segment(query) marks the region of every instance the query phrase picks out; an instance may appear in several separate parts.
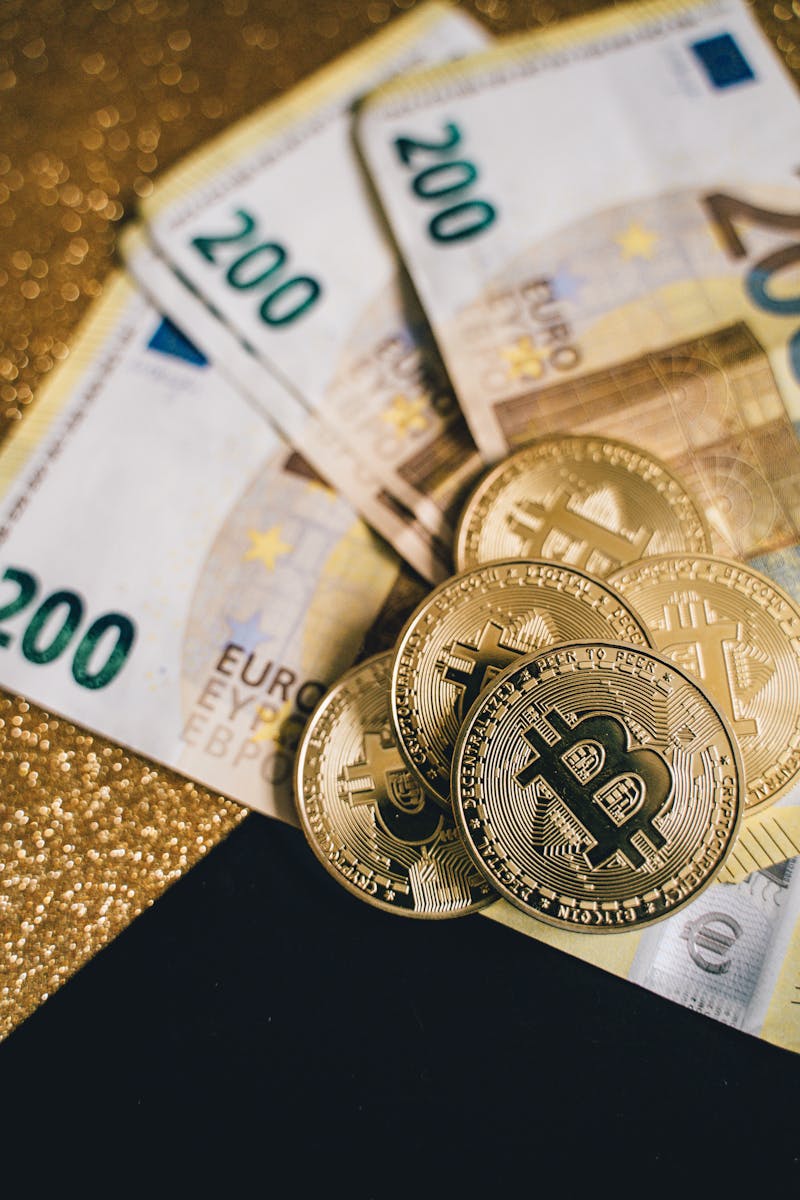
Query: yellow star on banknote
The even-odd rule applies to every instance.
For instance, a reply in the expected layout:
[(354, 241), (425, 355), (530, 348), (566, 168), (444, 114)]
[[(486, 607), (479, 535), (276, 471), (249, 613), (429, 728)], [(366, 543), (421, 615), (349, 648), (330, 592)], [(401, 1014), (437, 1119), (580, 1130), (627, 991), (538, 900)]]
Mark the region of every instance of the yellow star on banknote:
[(251, 544), (245, 555), (245, 561), (254, 560), (261, 561), (267, 569), (274, 570), (278, 556), (288, 553), (293, 549), (291, 545), (282, 541), (280, 534), (280, 527), (276, 525), (267, 531), (248, 530), (248, 534)]
[(333, 501), (337, 499), (337, 495), (336, 491), (323, 481), (318, 479), (311, 479), (308, 483), (308, 490), (329, 500)]
[(639, 223), (634, 222), (624, 231), (617, 235), (615, 239), (621, 249), (622, 257), (626, 260), (637, 258), (649, 259), (653, 257), (656, 245), (659, 239), (659, 235), (653, 231), (647, 229)]
[(543, 352), (533, 344), (529, 336), (523, 336), (510, 346), (504, 348), (501, 353), (508, 365), (508, 374), (510, 379), (525, 378), (537, 379), (544, 373)]
[(393, 397), (389, 407), (382, 414), (383, 420), (388, 424), (393, 425), (396, 433), (401, 436), (413, 431), (427, 429), (428, 421), (425, 415), (426, 402), (421, 396), (413, 400), (403, 394), (399, 394)]
[(260, 723), (250, 736), (250, 741), (256, 743), (267, 741), (280, 742), (283, 724), (288, 718), (292, 710), (292, 702), (288, 699), (278, 711), (269, 709), (262, 706), (258, 708), (257, 713)]

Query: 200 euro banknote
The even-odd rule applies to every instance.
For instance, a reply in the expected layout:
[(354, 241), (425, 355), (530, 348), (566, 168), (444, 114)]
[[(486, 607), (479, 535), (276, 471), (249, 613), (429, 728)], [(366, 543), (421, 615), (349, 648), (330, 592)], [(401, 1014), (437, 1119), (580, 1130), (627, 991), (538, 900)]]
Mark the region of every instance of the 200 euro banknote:
[[(306, 718), (323, 692), (373, 635), (385, 646), (390, 627), (421, 595), (402, 574), (400, 561), (265, 423), (262, 416), (220, 377), (195, 346), (119, 278), (96, 308), (75, 347), (0, 460), (0, 683), (272, 816), (296, 823), (291, 786), (293, 753)], [(675, 917), (641, 934), (594, 938), (552, 929), (497, 901), (487, 915), (712, 1016), (794, 1049), (799, 1048), (795, 979), (800, 935), (800, 880), (795, 863), (777, 872), (763, 872), (736, 886), (715, 885)]]
[(491, 459), (536, 436), (557, 431), (601, 433), (632, 440), (669, 462), (703, 500), (720, 548), (748, 558), (795, 545), (800, 538), (800, 450), (791, 419), (800, 416), (800, 309), (796, 281), (800, 249), (800, 104), (794, 85), (741, 0), (657, 0), (603, 12), (499, 45), (480, 55), (387, 84), (366, 101), (359, 136), (367, 164), (424, 306), (478, 446)]
[[(270, 375), (281, 381), (311, 425), (315, 419), (349, 444), (354, 457), (379, 477), (388, 496), (429, 529), (440, 565), (449, 566), (453, 519), (462, 492), (480, 467), (480, 460), (427, 331), (426, 323), (402, 278), (352, 144), (351, 107), (361, 95), (382, 80), (414, 66), (466, 54), (483, 46), (488, 38), (474, 21), (445, 6), (433, 3), (416, 10), (284, 96), (228, 130), (168, 173), (141, 209), (154, 247), (170, 262), (186, 290), (194, 289)], [(277, 402), (268, 410), (275, 424), (298, 445), (314, 434)], [(203, 348), (213, 357), (217, 339), (212, 335)], [(128, 246), (128, 256), (135, 273), (137, 246)]]
[(291, 776), (294, 748), (306, 718), (330, 682), (349, 666), (400, 577), (400, 560), (237, 393), (187, 340), (120, 276), (109, 284), (70, 355), (0, 459), (0, 684), (265, 813), (294, 821)]
[[(800, 149), (800, 107), (797, 92), (748, 9), (737, 0), (660, 0), (605, 11), (507, 42), (468, 60), (428, 70), (378, 89), (363, 105), (359, 134), (364, 156), (478, 444), (493, 459), (537, 436), (567, 431), (622, 437), (664, 458), (689, 485), (707, 509), (717, 550), (744, 558), (800, 597), (800, 451), (795, 424), (800, 418)], [(726, 876), (738, 877), (795, 853), (800, 839), (797, 789), (771, 811), (747, 820)], [(580, 551), (588, 524), (579, 504), (560, 516), (553, 505), (552, 519), (519, 533), (518, 553), (543, 553), (554, 536), (566, 556)], [(623, 528), (637, 529), (640, 518), (622, 494), (604, 495)], [(736, 705), (746, 707), (751, 675), (732, 666), (730, 684)]]

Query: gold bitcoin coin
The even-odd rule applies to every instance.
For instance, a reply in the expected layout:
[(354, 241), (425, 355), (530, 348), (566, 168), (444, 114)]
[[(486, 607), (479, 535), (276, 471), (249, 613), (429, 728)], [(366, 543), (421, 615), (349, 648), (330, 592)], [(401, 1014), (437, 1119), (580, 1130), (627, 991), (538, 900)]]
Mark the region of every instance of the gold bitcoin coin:
[(601, 578), (620, 567), (647, 555), (672, 552), (701, 553), (711, 550), (710, 536), (704, 515), (678, 478), (658, 459), (632, 445), (610, 438), (570, 436), (538, 439), (495, 466), (479, 482), (466, 503), (457, 527), (454, 556), (458, 571), (501, 557), (551, 558), (588, 571)]
[(316, 856), (333, 876), (351, 892), (384, 910), (419, 918), (453, 917), (476, 910), (496, 897), (463, 848), (452, 818), (430, 800), (406, 767), (394, 744), (389, 717), (389, 683), (392, 654), (372, 656), (347, 673), (324, 697), (312, 715), (298, 749), (295, 784), (296, 806), (304, 832)]
[(456, 818), (469, 852), (496, 889), (524, 912), (566, 929), (602, 932), (639, 928), (672, 913), (698, 894), (717, 875), (736, 834), (742, 808), (743, 776), (738, 746), (725, 718), (695, 679), (652, 651), (616, 644), (582, 642), (533, 655), (506, 669), (475, 705), (460, 732), (453, 757), (453, 801)]
[(609, 581), (630, 600), (647, 624), (653, 647), (696, 677), (726, 715), (739, 743), (745, 770), (747, 815), (770, 804), (794, 784), (800, 775), (800, 608), (780, 587), (756, 570), (739, 562), (707, 556), (666, 555), (645, 559), (613, 574)]
[(452, 755), (459, 727), (478, 694), (502, 670), (525, 654), (579, 638), (622, 641), (645, 646), (650, 643), (643, 624), (627, 602), (602, 582), (577, 569), (547, 560), (500, 560), (462, 573), (439, 585), (412, 614), (398, 640), (391, 685), (391, 712), (398, 748), (418, 780), (443, 805), (449, 807)]

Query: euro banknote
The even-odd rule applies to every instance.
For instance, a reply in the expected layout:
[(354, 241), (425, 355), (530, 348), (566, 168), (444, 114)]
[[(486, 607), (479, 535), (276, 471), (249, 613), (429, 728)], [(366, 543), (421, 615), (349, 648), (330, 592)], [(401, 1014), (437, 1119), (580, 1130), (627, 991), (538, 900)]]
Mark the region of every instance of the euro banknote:
[(120, 244), (132, 275), (143, 293), (177, 327), (190, 330), (193, 344), (203, 346), (206, 358), (215, 365), (215, 373), (237, 389), (241, 397), (292, 445), (301, 447), (304, 460), (354, 507), (355, 511), (398, 552), (420, 576), (435, 583), (449, 573), (450, 549), (404, 505), (399, 504), (386, 488), (375, 465), (358, 457), (343, 432), (323, 423), (317, 414), (307, 412), (294, 393), (273, 376), (266, 373), (246, 344), (221, 320), (196, 292), (185, 287), (149, 240), (141, 226), (131, 222), (121, 233)]
[[(422, 594), (397, 557), (267, 424), (262, 414), (221, 376), (179, 329), (119, 278), (111, 282), (65, 362), (0, 457), (0, 685), (21, 692), (42, 705), (271, 816), (296, 824), (291, 786), (293, 753), (307, 716), (326, 688), (360, 652), (383, 648)], [(800, 890), (794, 866), (731, 886), (717, 885), (681, 914), (689, 932), (632, 940), (629, 935), (599, 939), (556, 931), (497, 903), (488, 915), (694, 1008), (795, 1049), (798, 1031), (784, 1013), (785, 980), (796, 967), (795, 929)], [(704, 992), (691, 973), (715, 975)]]
[(795, 86), (741, 0), (658, 0), (606, 10), (539, 34), (509, 40), (481, 54), (388, 83), (362, 105), (359, 133), (364, 158), (430, 322), (479, 449), (490, 460), (537, 435), (566, 430), (622, 436), (665, 458), (704, 501), (719, 549), (752, 559), (796, 544), (800, 538), (800, 451), (791, 419), (800, 416), (800, 300), (796, 289), (800, 247), (800, 106)]
[[(358, 129), (363, 156), (429, 319), (476, 441), (487, 458), (496, 458), (535, 436), (563, 431), (613, 435), (636, 442), (669, 462), (704, 502), (718, 551), (746, 558), (800, 599), (800, 446), (796, 435), (800, 412), (800, 105), (795, 88), (746, 6), (735, 0), (661, 0), (603, 11), (539, 34), (508, 40), (479, 55), (386, 84), (362, 104)], [(800, 794), (795, 788), (775, 809), (746, 820), (724, 878), (737, 878), (800, 851)], [(546, 522), (520, 538), (519, 553), (536, 553), (550, 528)]]
[[(449, 566), (453, 518), (461, 495), (481, 464), (419, 309), (408, 295), (352, 145), (351, 108), (359, 96), (378, 82), (415, 65), (463, 55), (484, 45), (488, 37), (474, 21), (444, 5), (428, 4), (394, 22), (383, 32), (284, 96), (228, 130), (166, 175), (141, 209), (154, 247), (170, 262), (185, 288), (199, 294), (269, 374), (283, 383), (296, 402), (292, 414), (281, 401), (269, 410), (276, 425), (299, 446), (314, 434), (298, 419), (304, 412), (349, 444), (355, 457), (379, 475), (387, 496), (429, 528), (445, 568)], [(137, 245), (128, 243), (127, 256), (137, 277)], [(218, 356), (213, 335), (202, 347), (212, 357)], [(186, 311), (180, 324), (190, 327)]]
[(111, 281), (65, 363), (0, 456), (0, 685), (269, 815), (295, 821), (291, 779), (294, 748), (307, 716), (329, 684), (351, 664), (373, 622), (384, 614), (401, 577), (399, 559), (181, 334), (120, 276)]
[(533, 938), (721, 1022), (791, 1050), (800, 1051), (800, 857), (756, 872), (737, 884), (715, 883), (677, 914), (642, 931), (599, 936), (556, 929), (523, 914), (502, 900), (482, 913)]

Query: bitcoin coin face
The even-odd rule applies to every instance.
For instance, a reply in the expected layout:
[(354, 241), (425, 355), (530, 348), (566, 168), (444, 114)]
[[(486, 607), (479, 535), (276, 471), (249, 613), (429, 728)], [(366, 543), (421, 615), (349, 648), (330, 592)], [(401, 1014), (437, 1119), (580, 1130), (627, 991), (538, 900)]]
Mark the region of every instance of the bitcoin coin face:
[(392, 675), (391, 712), (398, 747), (417, 779), (441, 804), (449, 808), (452, 755), (460, 724), (484, 687), (506, 667), (530, 652), (579, 638), (625, 641), (644, 646), (650, 644), (641, 619), (613, 589), (583, 572), (554, 562), (511, 560), (497, 561), (459, 574), (437, 587), (412, 615), (399, 638)]
[(767, 806), (797, 782), (800, 772), (800, 607), (767, 577), (739, 562), (707, 556), (666, 555), (647, 559), (614, 573), (609, 581), (634, 604), (647, 624), (654, 648), (696, 677), (726, 715), (740, 746), (745, 771), (747, 815)]
[(347, 673), (325, 696), (309, 721), (298, 751), (295, 784), (296, 804), (302, 827), (315, 854), (334, 877), (353, 893), (384, 910), (420, 918), (451, 917), (474, 911), (495, 898), (484, 877), (477, 870), (462, 845), (451, 814), (445, 813), (429, 798), (406, 767), (394, 743), (389, 717), (389, 684), (392, 655), (387, 653), (368, 659)]
[(582, 569), (602, 578), (619, 568), (646, 555), (673, 552), (703, 553), (711, 549), (709, 529), (696, 501), (661, 461), (631, 445), (611, 438), (591, 437), (540, 438), (499, 463), (479, 482), (464, 507), (457, 530), (454, 554), (457, 570), (502, 557), (551, 558)]
[(581, 642), (528, 657), (504, 671), (471, 711), (459, 735), (453, 762), (453, 805), (468, 850), (497, 890), (523, 911), (565, 929), (604, 932), (639, 928), (678, 910), (715, 878), (735, 837), (742, 809), (743, 775), (738, 746), (724, 716), (692, 677), (652, 651), (618, 644)]

